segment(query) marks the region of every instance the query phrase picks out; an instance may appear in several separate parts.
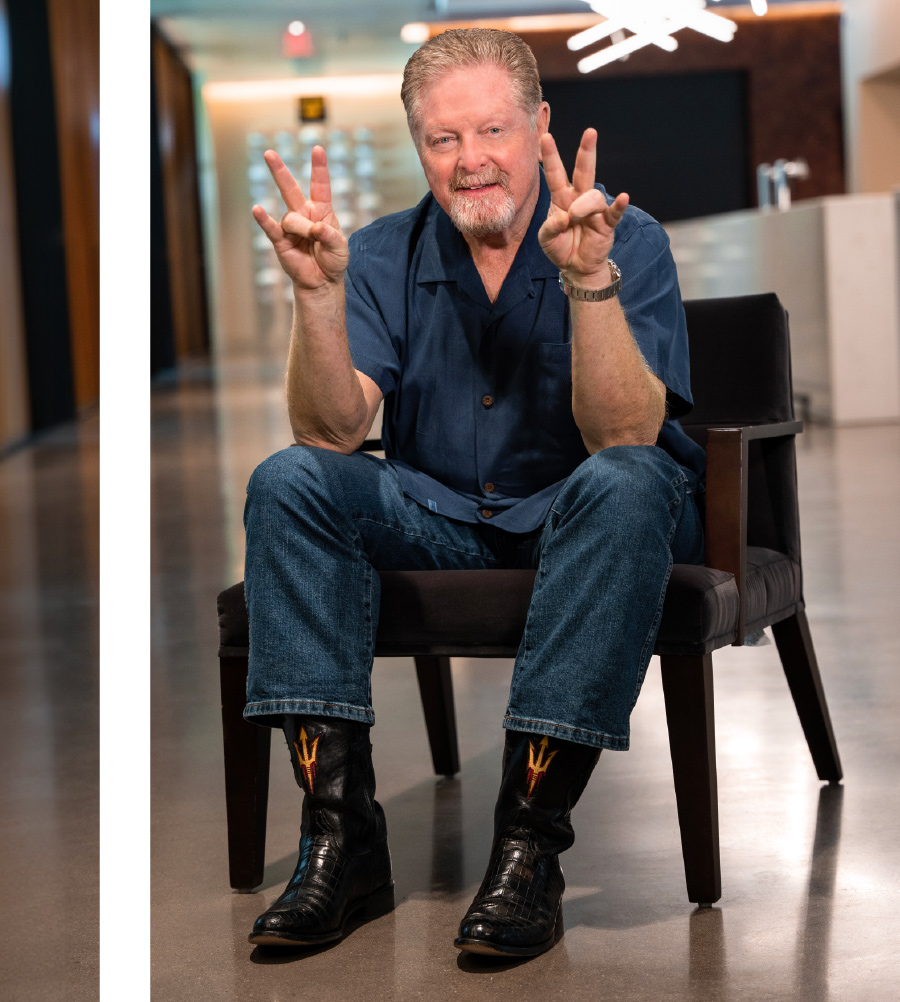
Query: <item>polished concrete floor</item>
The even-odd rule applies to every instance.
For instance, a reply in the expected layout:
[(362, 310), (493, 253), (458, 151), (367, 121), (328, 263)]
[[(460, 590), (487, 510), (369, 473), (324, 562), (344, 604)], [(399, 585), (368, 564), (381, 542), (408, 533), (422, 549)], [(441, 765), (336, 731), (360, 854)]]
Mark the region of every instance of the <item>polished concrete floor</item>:
[(463, 764), (457, 779), (433, 777), (411, 661), (387, 658), (376, 662), (374, 752), (381, 801), (387, 814), (397, 889), (396, 911), (359, 927), (337, 945), (319, 950), (266, 954), (245, 942), (254, 917), (278, 894), (294, 866), (300, 803), (280, 738), (273, 754), (266, 874), (260, 892), (244, 896), (229, 891), (217, 679), (215, 594), (243, 576), (241, 513), (245, 483), (256, 462), (289, 442), (277, 367), (229, 361), (213, 383), (197, 371), (153, 392), (153, 997), (155, 1002), (316, 999), (550, 999), (886, 1002), (900, 998), (900, 753), (897, 722), (900, 717), (900, 427), (809, 431), (800, 439), (799, 460), (808, 611), (846, 774), (840, 787), (817, 782), (773, 645), (722, 651), (715, 656), (723, 895), (714, 909), (696, 910), (686, 899), (659, 675), (653, 664), (634, 714), (632, 752), (604, 754), (574, 818), (578, 841), (566, 857), (565, 938), (550, 953), (526, 962), (506, 963), (458, 954), (451, 942), (486, 862), (502, 738), (499, 724), (511, 671), (509, 661), (455, 660), (454, 676)]
[(98, 656), (98, 420), (96, 416), (45, 434), (32, 445), (0, 460), (0, 742), (0, 997), (6, 1002), (91, 1002), (98, 997)]

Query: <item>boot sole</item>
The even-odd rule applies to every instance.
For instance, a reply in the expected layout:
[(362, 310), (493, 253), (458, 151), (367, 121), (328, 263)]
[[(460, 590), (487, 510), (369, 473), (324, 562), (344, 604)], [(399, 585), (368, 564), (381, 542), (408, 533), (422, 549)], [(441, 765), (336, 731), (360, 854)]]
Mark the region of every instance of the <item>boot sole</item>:
[(553, 947), (564, 936), (564, 928), (562, 912), (560, 907), (553, 933), (547, 940), (525, 947), (517, 947), (496, 943), (486, 939), (478, 939), (458, 937), (454, 940), (454, 945), (458, 950), (482, 955), (508, 957), (524, 957), (540, 955)]
[(327, 933), (318, 934), (296, 935), (288, 933), (273, 933), (249, 934), (248, 943), (259, 946), (293, 947), (300, 946), (319, 946), (341, 939), (345, 933), (345, 926), (351, 918), (364, 914), (369, 918), (375, 918), (394, 909), (394, 884), (392, 883), (355, 902), (349, 907), (339, 928)]

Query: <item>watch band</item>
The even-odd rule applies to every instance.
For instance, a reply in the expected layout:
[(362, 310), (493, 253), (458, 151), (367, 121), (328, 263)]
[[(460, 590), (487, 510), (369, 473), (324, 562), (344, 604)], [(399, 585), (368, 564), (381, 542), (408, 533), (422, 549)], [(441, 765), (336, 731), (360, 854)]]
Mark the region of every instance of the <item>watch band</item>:
[(564, 294), (573, 299), (588, 302), (600, 302), (616, 297), (622, 288), (622, 276), (619, 268), (612, 259), (607, 259), (612, 280), (611, 284), (603, 289), (595, 290), (582, 289), (568, 284), (560, 272), (559, 279), (559, 285)]

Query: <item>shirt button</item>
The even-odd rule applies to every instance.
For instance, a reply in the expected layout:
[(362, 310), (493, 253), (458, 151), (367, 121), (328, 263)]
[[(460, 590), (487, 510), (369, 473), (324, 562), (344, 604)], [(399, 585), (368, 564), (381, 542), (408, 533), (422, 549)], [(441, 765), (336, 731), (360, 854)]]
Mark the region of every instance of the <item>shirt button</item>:
[(484, 484), (484, 491), (488, 493), (492, 493), (495, 489), (495, 485), (489, 482)]
[(487, 519), (491, 518), (493, 514), (491, 510), (485, 508), (480, 511), (483, 517)]
[(489, 408), (493, 405), (494, 401), (492, 396), (488, 395), (484, 395), (481, 402), (485, 408)]

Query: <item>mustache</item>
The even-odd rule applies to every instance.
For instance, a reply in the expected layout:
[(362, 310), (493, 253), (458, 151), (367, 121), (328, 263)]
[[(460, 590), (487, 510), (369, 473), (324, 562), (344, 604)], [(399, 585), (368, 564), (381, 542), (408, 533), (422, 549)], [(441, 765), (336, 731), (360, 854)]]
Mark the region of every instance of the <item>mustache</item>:
[(449, 182), (449, 189), (452, 194), (461, 189), (474, 188), (497, 183), (505, 192), (509, 190), (507, 173), (495, 168), (474, 174), (469, 174), (459, 171), (452, 176)]

